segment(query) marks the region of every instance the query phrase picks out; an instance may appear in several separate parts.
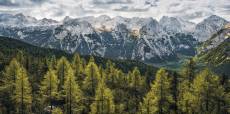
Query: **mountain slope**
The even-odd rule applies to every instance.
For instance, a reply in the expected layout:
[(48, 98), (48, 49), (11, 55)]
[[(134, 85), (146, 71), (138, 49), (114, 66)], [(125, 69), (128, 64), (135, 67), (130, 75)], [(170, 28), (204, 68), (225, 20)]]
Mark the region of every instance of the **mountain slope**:
[(228, 68), (230, 68), (230, 28), (229, 24), (225, 26), (226, 27), (222, 29), (212, 36), (210, 39), (203, 43), (199, 49), (199, 53), (197, 56), (199, 60), (200, 61), (205, 63), (211, 66), (213, 66), (217, 68), (215, 69), (222, 70), (222, 72), (227, 72), (227, 74), (230, 74)]
[[(117, 17), (111, 18), (107, 16), (93, 17), (88, 17), (72, 19), (67, 16), (62, 23), (55, 24), (51, 24), (47, 26), (37, 24), (38, 19), (34, 22), (28, 21), (32, 17), (19, 16), (15, 15), (8, 19), (16, 20), (17, 24), (15, 23), (6, 23), (5, 24), (6, 20), (2, 20), (3, 24), (0, 25), (0, 35), (8, 37), (16, 38), (31, 44), (41, 47), (45, 47), (63, 50), (67, 52), (72, 53), (77, 52), (83, 55), (93, 55), (108, 58), (130, 60), (138, 60), (147, 63), (151, 64), (165, 62), (173, 60), (177, 60), (181, 57), (177, 55), (193, 56), (195, 53), (194, 46), (197, 42), (190, 33), (184, 33), (181, 31), (169, 33), (162, 28), (163, 26), (153, 18), (129, 18)], [(183, 21), (177, 19), (178, 24), (183, 26), (177, 29), (183, 29), (185, 25), (188, 25)], [(174, 21), (166, 20), (164, 21), (169, 21), (167, 25), (173, 25)], [(28, 23), (32, 23), (35, 25), (32, 26)], [(20, 20), (24, 20), (21, 24), (20, 24)], [(29, 26), (24, 26), (26, 22)], [(16, 25), (21, 25), (23, 26), (14, 26)]]
[[(19, 15), (0, 15), (0, 35), (19, 39), (26, 42), (37, 46), (62, 50), (71, 53), (79, 52), (82, 55), (93, 55), (107, 58), (129, 60), (136, 60), (150, 64), (164, 64), (168, 62), (176, 62), (187, 56), (193, 56), (197, 53), (195, 48), (197, 45), (199, 40), (205, 36), (209, 35), (220, 29), (226, 21), (216, 16), (212, 16), (206, 19), (195, 27), (195, 24), (178, 18), (170, 17), (163, 17), (160, 22), (152, 18), (140, 18), (136, 17), (132, 18), (117, 17), (111, 18), (107, 16), (75, 18), (74, 19), (66, 17), (63, 22), (55, 22), (51, 20), (44, 19), (43, 22), (51, 24), (38, 24), (43, 20), (38, 20), (18, 14)], [(15, 22), (10, 24), (6, 18)], [(195, 33), (193, 34), (194, 29)]]
[(228, 22), (228, 21), (218, 16), (214, 15), (211, 16), (205, 19), (201, 22), (197, 24), (195, 28), (194, 37), (200, 41), (205, 41), (213, 35), (213, 33), (215, 33), (223, 28), (225, 24), (226, 25)]
[[(31, 57), (31, 62), (36, 62), (37, 59), (43, 60), (46, 58), (47, 58), (51, 57), (55, 55), (58, 59), (59, 58), (62, 56), (64, 56), (70, 59), (72, 58), (72, 54), (67, 53), (63, 51), (59, 50), (52, 49), (42, 48), (25, 43), (19, 40), (14, 39), (0, 36), (0, 70), (2, 70), (4, 66), (8, 64), (11, 59), (17, 55), (18, 51), (22, 51), (26, 53), (25, 54)], [(148, 70), (152, 71), (152, 73), (156, 73), (155, 72), (158, 68), (136, 61), (122, 60), (116, 60), (103, 58), (94, 56), (95, 60), (95, 61), (97, 64), (102, 66), (105, 67), (106, 62), (109, 60), (115, 63), (116, 67), (117, 67), (126, 72), (133, 69), (134, 67), (138, 67), (142, 73), (146, 72)], [(90, 56), (82, 56), (84, 59), (89, 60)]]

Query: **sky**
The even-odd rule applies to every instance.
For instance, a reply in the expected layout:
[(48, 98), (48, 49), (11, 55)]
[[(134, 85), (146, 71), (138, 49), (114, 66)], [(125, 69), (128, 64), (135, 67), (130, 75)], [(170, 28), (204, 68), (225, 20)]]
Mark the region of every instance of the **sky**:
[(163, 16), (176, 17), (180, 17), (187, 20), (192, 21), (196, 23), (207, 17), (211, 15), (217, 15), (222, 17), (229, 21), (230, 21), (230, 0), (0, 0), (0, 13), (8, 13), (13, 14), (22, 13), (25, 15), (35, 17), (39, 19), (45, 18), (49, 18), (57, 20), (62, 20), (65, 16), (69, 16), (74, 18), (78, 17), (93, 16), (107, 15), (111, 17), (119, 16), (128, 17), (152, 17), (158, 20)]

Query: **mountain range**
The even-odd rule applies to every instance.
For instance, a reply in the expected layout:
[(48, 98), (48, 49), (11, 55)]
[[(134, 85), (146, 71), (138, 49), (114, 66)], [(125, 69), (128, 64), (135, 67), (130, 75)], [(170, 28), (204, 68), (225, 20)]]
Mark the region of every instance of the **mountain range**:
[(108, 16), (104, 15), (97, 17), (91, 17), (73, 18), (67, 17), (61, 21), (57, 21), (50, 19), (44, 19), (38, 20), (35, 18), (18, 14), (14, 15), (8, 14), (0, 14), (0, 35), (18, 39), (37, 46), (62, 50), (71, 53), (77, 52), (83, 55), (93, 55), (101, 57), (117, 59), (123, 59), (136, 60), (151, 64), (164, 63), (170, 61), (178, 61), (188, 56), (193, 56), (197, 54), (196, 48), (198, 44), (207, 40), (215, 33), (223, 28), (228, 22), (227, 20), (215, 15), (209, 17), (197, 24), (184, 20), (178, 17), (170, 17), (164, 16), (158, 21), (152, 18), (140, 18), (136, 17), (132, 18), (116, 17), (112, 18)]
[(213, 34), (211, 38), (204, 42), (202, 44), (198, 49), (198, 53), (196, 57), (200, 61), (204, 63), (209, 66), (215, 67), (216, 70), (223, 72), (226, 74), (230, 74), (229, 70), (230, 64), (230, 24), (227, 24), (220, 30), (214, 34)]

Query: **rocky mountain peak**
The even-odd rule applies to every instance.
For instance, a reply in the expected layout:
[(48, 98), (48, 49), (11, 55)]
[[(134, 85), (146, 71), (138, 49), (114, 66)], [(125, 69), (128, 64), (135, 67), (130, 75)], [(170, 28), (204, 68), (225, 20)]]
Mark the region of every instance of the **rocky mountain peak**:
[(222, 28), (228, 23), (228, 21), (218, 16), (214, 15), (211, 16), (205, 19), (201, 22), (197, 24), (195, 30), (195, 34), (194, 32), (196, 39), (198, 39), (200, 41), (204, 41), (210, 38), (212, 35), (213, 34), (220, 30)]

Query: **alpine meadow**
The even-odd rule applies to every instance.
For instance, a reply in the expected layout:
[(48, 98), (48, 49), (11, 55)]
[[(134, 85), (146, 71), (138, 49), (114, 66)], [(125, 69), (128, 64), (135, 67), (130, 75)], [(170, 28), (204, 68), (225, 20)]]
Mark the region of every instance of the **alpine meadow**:
[(230, 14), (230, 2), (223, 0), (216, 1), (210, 0), (131, 0), (25, 0), (0, 0), (0, 114), (230, 114)]

